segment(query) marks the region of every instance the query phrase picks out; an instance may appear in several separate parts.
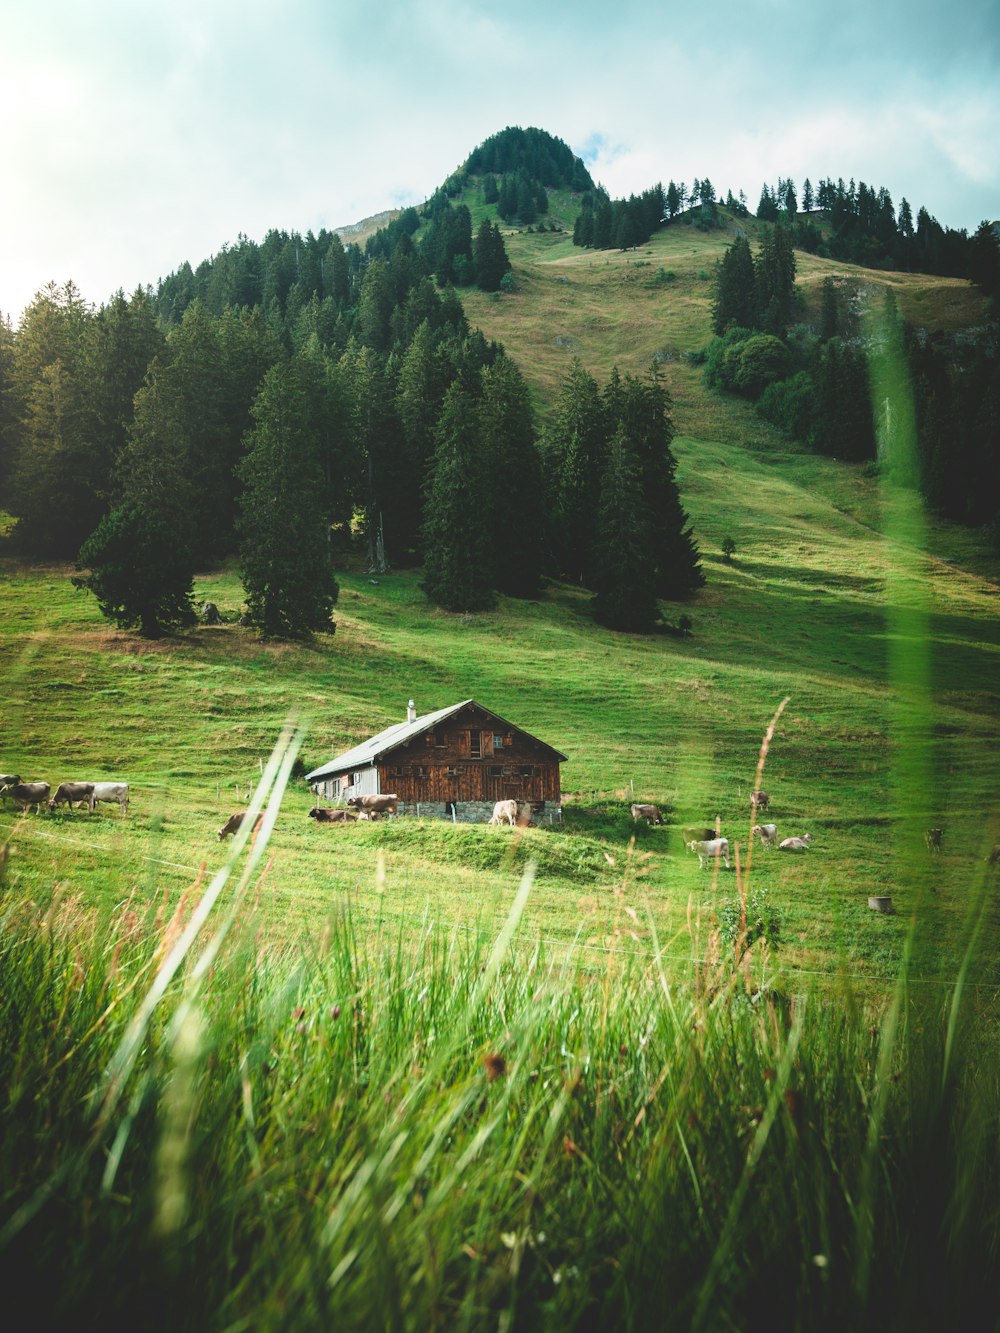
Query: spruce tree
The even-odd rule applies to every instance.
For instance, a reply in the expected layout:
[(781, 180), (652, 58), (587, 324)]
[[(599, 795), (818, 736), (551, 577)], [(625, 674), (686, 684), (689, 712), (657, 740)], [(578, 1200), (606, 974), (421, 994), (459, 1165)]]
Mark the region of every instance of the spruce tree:
[(658, 596), (674, 600), (689, 597), (704, 583), (698, 552), (681, 500), (676, 478), (676, 462), (671, 447), (674, 432), (668, 394), (654, 367), (646, 382), (629, 375), (620, 379), (614, 371), (604, 397), (609, 431), (624, 430), (639, 469), (641, 489), (650, 523), (647, 554), (654, 589)]
[(606, 458), (607, 437), (603, 404), (597, 383), (576, 358), (560, 390), (554, 422), (548, 433), (546, 448), (548, 470), (553, 479), (551, 502), (553, 557), (556, 572), (561, 576), (588, 586), (593, 567), (592, 552), (601, 482)]
[(475, 268), (476, 282), (481, 290), (491, 292), (499, 290), (504, 275), (511, 267), (499, 228), (488, 219), (484, 219), (478, 230), (473, 248), (473, 259)]
[(757, 301), (757, 291), (754, 262), (746, 237), (741, 236), (736, 238), (718, 264), (713, 305), (713, 328), (719, 336), (732, 326), (754, 328), (758, 320)]
[(436, 433), (436, 448), (425, 499), (422, 540), (425, 570), (424, 590), (434, 603), (450, 611), (478, 611), (491, 608), (495, 602), (495, 559), (492, 542), (491, 477), (486, 455), (481, 443), (478, 406), (469, 384), (457, 379), (447, 391)]
[(541, 577), (544, 523), (544, 487), (528, 387), (514, 362), (504, 355), (482, 371), (481, 438), (492, 479), (490, 509), (493, 520), (493, 549), (498, 590), (510, 595), (530, 598), (537, 593)]
[(193, 623), (195, 618), (192, 604), (193, 564), (189, 550), (166, 515), (141, 505), (122, 505), (104, 517), (80, 549), (76, 568), (90, 570), (87, 574), (72, 578), (75, 586), (95, 594), (101, 613), (121, 628), (136, 629), (146, 638), (158, 638), (171, 628)]
[(623, 631), (648, 632), (654, 628), (658, 615), (650, 548), (652, 528), (642, 484), (642, 469), (626, 427), (622, 423), (611, 437), (601, 484), (595, 545), (593, 613), (596, 619), (610, 628)]
[(248, 435), (248, 452), (238, 469), (244, 488), (240, 503), (240, 566), (247, 603), (247, 622), (268, 637), (299, 638), (330, 627), (330, 615), (339, 590), (330, 565), (328, 516), (324, 503), (327, 491), (319, 457), (314, 406), (317, 389), (308, 364), (299, 358), (278, 363), (267, 373), (253, 405), (254, 427)]
[(421, 497), (425, 491), (435, 448), (435, 431), (449, 379), (449, 370), (438, 350), (438, 341), (426, 320), (417, 329), (403, 357), (397, 381), (395, 407), (402, 431), (400, 466), (409, 502), (398, 511), (397, 530), (391, 534), (391, 550), (394, 563), (407, 564), (420, 559), (420, 532), (422, 521)]

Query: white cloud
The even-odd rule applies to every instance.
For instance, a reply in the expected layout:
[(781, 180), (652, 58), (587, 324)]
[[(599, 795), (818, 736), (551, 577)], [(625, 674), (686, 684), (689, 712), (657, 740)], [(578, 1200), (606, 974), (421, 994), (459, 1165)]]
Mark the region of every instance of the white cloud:
[(970, 226), (999, 212), (997, 37), (975, 0), (956, 0), (945, 13), (930, 0), (844, 1), (832, 22), (828, 7), (769, 0), (665, 11), (647, 0), (621, 0), (612, 15), (595, 0), (510, 0), (500, 9), (481, 0), (383, 0), (375, 5), (357, 0), (173, 0), (172, 5), (136, 6), (129, 0), (38, 0), (7, 15), (0, 57), (0, 177), (7, 187), (0, 217), (0, 309), (17, 316), (38, 286), (72, 277), (94, 302), (164, 276), (187, 258), (194, 265), (242, 232), (258, 240), (271, 227), (305, 230), (344, 224), (399, 203), (420, 202), (484, 138), (510, 124), (539, 125), (592, 155), (591, 172), (615, 194), (635, 193), (662, 179), (709, 175), (718, 189), (745, 190), (753, 206), (765, 179), (852, 175), (924, 204), (945, 224)]

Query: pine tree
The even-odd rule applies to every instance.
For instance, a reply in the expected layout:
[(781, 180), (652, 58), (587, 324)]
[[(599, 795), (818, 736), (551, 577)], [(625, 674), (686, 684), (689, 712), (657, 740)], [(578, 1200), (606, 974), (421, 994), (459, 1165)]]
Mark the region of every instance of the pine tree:
[(193, 551), (198, 547), (197, 517), (198, 509), (189, 463), (189, 444), (183, 423), (182, 395), (177, 387), (177, 379), (170, 366), (157, 357), (150, 366), (146, 382), (136, 394), (134, 418), (127, 431), (126, 443), (119, 457), (114, 476), (116, 505), (156, 515), (174, 531), (181, 546)]
[(167, 516), (142, 506), (124, 504), (105, 516), (80, 548), (77, 567), (90, 572), (72, 579), (75, 586), (95, 594), (101, 613), (121, 628), (137, 628), (145, 638), (159, 638), (168, 630), (195, 621), (192, 603), (193, 565), (190, 553)]
[(409, 503), (400, 509), (397, 519), (397, 530), (392, 535), (391, 550), (394, 563), (407, 564), (419, 559), (422, 510), (420, 498), (425, 492), (435, 446), (435, 431), (449, 379), (448, 368), (438, 350), (438, 342), (426, 320), (416, 331), (401, 363), (396, 390), (395, 409), (402, 428), (401, 468)]
[(475, 268), (476, 282), (481, 290), (491, 292), (499, 290), (504, 275), (511, 267), (499, 228), (488, 219), (484, 219), (477, 233), (473, 248), (473, 259)]
[(575, 358), (560, 390), (554, 421), (548, 433), (546, 448), (548, 472), (554, 480), (550, 505), (554, 567), (560, 576), (588, 586), (593, 566), (592, 551), (601, 483), (606, 458), (607, 438), (603, 405), (597, 383)]
[(629, 375), (620, 379), (614, 371), (605, 392), (605, 411), (609, 431), (624, 430), (640, 471), (640, 485), (650, 522), (647, 555), (653, 586), (658, 596), (676, 600), (691, 596), (704, 582), (698, 552), (681, 501), (676, 479), (676, 462), (671, 447), (674, 432), (668, 394), (654, 367), (646, 382)]
[(642, 484), (642, 470), (625, 425), (620, 425), (611, 437), (601, 484), (594, 555), (593, 610), (596, 619), (611, 628), (622, 631), (647, 632), (653, 629), (658, 616), (650, 548), (652, 527)]
[(757, 322), (757, 291), (754, 262), (747, 239), (741, 236), (736, 238), (719, 263), (716, 276), (716, 287), (713, 305), (713, 328), (719, 336), (732, 326), (754, 328)]
[(766, 230), (755, 268), (758, 318), (756, 326), (776, 336), (783, 336), (791, 316), (793, 306), (796, 265), (790, 232), (786, 226), (778, 224)]
[(425, 499), (422, 539), (425, 569), (424, 588), (431, 600), (447, 610), (468, 612), (489, 609), (495, 604), (495, 558), (492, 545), (491, 500), (491, 478), (487, 458), (481, 443), (477, 402), (467, 385), (457, 380), (447, 391), (436, 433), (436, 448)]
[(14, 464), (11, 482), (11, 506), (19, 521), (14, 534), (19, 547), (30, 554), (47, 558), (72, 558), (101, 515), (103, 503), (94, 490), (84, 401), (80, 384), (63, 362), (59, 360), (43, 367), (31, 391), (21, 427), (21, 447)]
[(544, 524), (544, 488), (529, 392), (517, 366), (503, 355), (482, 371), (481, 438), (492, 478), (490, 503), (493, 520), (493, 549), (498, 589), (511, 596), (531, 597), (537, 593), (541, 577)]
[(248, 453), (237, 470), (244, 485), (239, 518), (241, 575), (247, 597), (247, 621), (267, 637), (298, 638), (330, 627), (330, 615), (339, 590), (331, 568), (329, 550), (329, 522), (324, 503), (327, 490), (318, 452), (314, 404), (317, 391), (309, 364), (298, 358), (278, 363), (267, 374), (253, 404), (254, 429), (248, 435)]
[(6, 399), (10, 487), (5, 506), (19, 518), (14, 540), (23, 550), (43, 558), (72, 558), (103, 512), (106, 469), (104, 454), (94, 451), (93, 419), (86, 391), (85, 351), (93, 314), (71, 281), (60, 287), (52, 283), (37, 294), (24, 313), (13, 345)]

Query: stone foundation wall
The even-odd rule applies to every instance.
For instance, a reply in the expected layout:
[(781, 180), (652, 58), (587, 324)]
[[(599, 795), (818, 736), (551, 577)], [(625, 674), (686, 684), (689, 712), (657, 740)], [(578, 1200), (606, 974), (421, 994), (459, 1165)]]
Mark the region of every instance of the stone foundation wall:
[[(467, 823), (488, 823), (493, 814), (494, 802), (455, 802), (454, 822)], [(429, 802), (409, 803), (399, 802), (398, 813), (402, 816), (413, 816), (432, 819), (452, 819), (452, 814), (444, 802)], [(532, 812), (530, 823), (536, 825), (561, 822), (561, 807), (548, 804), (544, 810)]]

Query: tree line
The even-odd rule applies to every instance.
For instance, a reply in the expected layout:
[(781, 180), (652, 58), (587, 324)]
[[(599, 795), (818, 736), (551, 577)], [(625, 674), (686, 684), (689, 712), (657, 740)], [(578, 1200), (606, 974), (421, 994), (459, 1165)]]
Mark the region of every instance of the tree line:
[[(887, 188), (869, 186), (864, 182), (823, 179), (814, 187), (808, 177), (802, 183), (801, 202), (794, 180), (780, 177), (776, 186), (763, 184), (755, 216), (759, 221), (785, 224), (795, 248), (877, 269), (891, 269), (969, 278), (993, 297), (1000, 297), (1000, 258), (992, 223), (984, 221), (971, 236), (963, 229), (944, 228), (922, 205), (915, 213), (904, 197), (897, 212)], [(719, 225), (719, 206), (738, 218), (752, 217), (742, 190), (737, 198), (728, 190), (724, 202), (708, 178), (695, 179), (692, 185), (658, 184), (640, 194), (614, 200), (599, 186), (584, 195), (574, 229), (574, 243), (582, 247), (627, 249), (647, 242), (660, 227), (687, 211), (689, 221), (705, 230)]]
[[(872, 400), (868, 352), (874, 334), (860, 323), (850, 279), (826, 278), (822, 284), (819, 322), (814, 332), (798, 326), (794, 339), (787, 332), (798, 306), (789, 226), (778, 222), (767, 234), (755, 257), (745, 237), (738, 237), (717, 266), (713, 307), (716, 336), (701, 355), (708, 383), (720, 391), (741, 395), (754, 403), (758, 413), (788, 436), (833, 457), (853, 461), (878, 461), (878, 466), (892, 468)], [(886, 288), (877, 337), (895, 342), (899, 358), (908, 367), (914, 406), (916, 458), (913, 469), (897, 478), (918, 488), (931, 509), (954, 521), (991, 528), (994, 542), (1000, 543), (1000, 361), (996, 353), (996, 335), (970, 343), (939, 334), (929, 336), (905, 324), (897, 311), (891, 288)], [(771, 285), (774, 273), (781, 274), (778, 287)]]
[[(39, 292), (16, 331), (0, 324), (0, 474), (18, 548), (33, 558), (80, 561), (81, 579), (113, 618), (151, 632), (189, 617), (192, 571), (236, 553), (246, 593), (246, 620), (268, 635), (295, 635), (326, 626), (338, 592), (333, 567), (347, 545), (360, 542), (370, 569), (423, 565), (428, 596), (450, 610), (475, 610), (491, 605), (497, 592), (532, 596), (544, 575), (571, 579), (595, 591), (634, 579), (632, 545), (607, 537), (614, 512), (645, 551), (642, 576), (652, 590), (628, 627), (651, 628), (656, 618), (655, 596), (684, 596), (700, 582), (697, 557), (675, 485), (668, 398), (661, 385), (617, 377), (603, 394), (587, 389), (570, 420), (565, 402), (558, 429), (539, 430), (526, 384), (504, 349), (469, 327), (454, 289), (439, 290), (414, 262), (411, 240), (403, 233), (393, 254), (368, 259), (345, 343), (314, 300), (289, 328), (277, 328), (260, 307), (226, 307), (218, 316), (195, 298), (175, 324), (160, 318), (153, 293), (143, 288), (94, 311), (71, 283)], [(611, 624), (622, 618), (607, 591), (594, 609)], [(618, 500), (604, 482), (615, 458)], [(574, 370), (573, 384), (586, 384), (585, 372)]]

